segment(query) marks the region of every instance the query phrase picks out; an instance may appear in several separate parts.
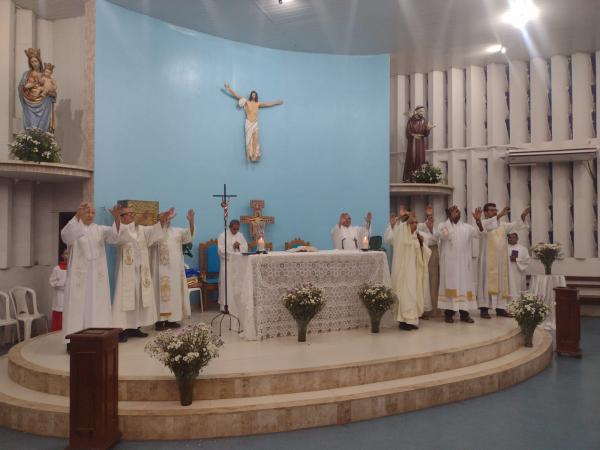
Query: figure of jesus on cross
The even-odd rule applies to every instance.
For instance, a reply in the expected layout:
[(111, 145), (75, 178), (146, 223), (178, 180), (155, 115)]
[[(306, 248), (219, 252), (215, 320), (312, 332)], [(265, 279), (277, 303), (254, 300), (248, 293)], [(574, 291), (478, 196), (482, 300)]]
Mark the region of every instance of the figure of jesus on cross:
[(254, 211), (252, 216), (241, 216), (240, 222), (249, 225), (251, 235), (253, 242), (250, 243), (250, 247), (256, 244), (261, 236), (264, 240), (264, 232), (266, 224), (274, 224), (275, 220), (273, 216), (262, 216), (262, 210), (265, 205), (264, 200), (250, 200), (250, 206)]

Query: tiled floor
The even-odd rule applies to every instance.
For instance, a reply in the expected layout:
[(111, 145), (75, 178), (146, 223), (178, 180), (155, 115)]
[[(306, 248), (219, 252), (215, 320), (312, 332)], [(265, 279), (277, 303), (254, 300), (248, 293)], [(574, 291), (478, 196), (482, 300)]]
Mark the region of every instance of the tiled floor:
[[(584, 354), (583, 359), (556, 358), (548, 369), (532, 379), (504, 391), (471, 400), (407, 414), (341, 426), (247, 437), (175, 442), (124, 442), (117, 445), (117, 449), (139, 449), (144, 450), (201, 448), (209, 450), (234, 449), (254, 450), (337, 449), (349, 450), (360, 449), (513, 449), (600, 449), (600, 319), (582, 319), (582, 347)], [(61, 449), (67, 445), (67, 440), (44, 438), (0, 428), (0, 446), (3, 450), (24, 449)]]

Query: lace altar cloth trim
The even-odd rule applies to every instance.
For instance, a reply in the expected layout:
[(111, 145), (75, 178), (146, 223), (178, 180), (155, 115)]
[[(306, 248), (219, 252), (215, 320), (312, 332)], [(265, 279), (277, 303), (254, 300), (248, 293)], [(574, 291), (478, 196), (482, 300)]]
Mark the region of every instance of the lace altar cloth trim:
[(253, 290), (254, 323), (256, 331), (255, 339), (260, 339), (298, 334), (296, 323), (282, 303), (282, 299), (287, 289), (301, 283), (309, 282), (323, 289), (325, 304), (322, 310), (309, 324), (308, 333), (318, 333), (369, 326), (369, 316), (358, 295), (358, 288), (364, 283), (383, 283), (389, 286), (390, 278), (386, 254), (382, 252), (341, 252), (283, 255), (270, 255), (264, 258), (258, 257), (251, 260)]

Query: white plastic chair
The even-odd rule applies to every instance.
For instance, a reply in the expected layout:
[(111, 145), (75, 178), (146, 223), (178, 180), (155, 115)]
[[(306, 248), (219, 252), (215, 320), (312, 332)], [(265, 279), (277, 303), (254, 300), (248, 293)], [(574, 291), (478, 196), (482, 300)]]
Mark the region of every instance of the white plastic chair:
[[(18, 286), (11, 288), (9, 292), (16, 307), (16, 318), (24, 324), (24, 340), (31, 338), (31, 331), (33, 320), (43, 319), (46, 328), (46, 332), (48, 332), (48, 321), (46, 316), (38, 311), (36, 295), (35, 291), (33, 289), (21, 286)], [(28, 296), (30, 297), (32, 306), (30, 310), (28, 301)]]
[[(7, 293), (0, 291), (0, 328), (5, 327), (15, 326), (19, 343), (21, 339), (20, 334), (19, 323), (16, 317), (16, 310), (13, 303), (11, 298)], [(14, 332), (11, 327), (11, 343), (14, 342)]]

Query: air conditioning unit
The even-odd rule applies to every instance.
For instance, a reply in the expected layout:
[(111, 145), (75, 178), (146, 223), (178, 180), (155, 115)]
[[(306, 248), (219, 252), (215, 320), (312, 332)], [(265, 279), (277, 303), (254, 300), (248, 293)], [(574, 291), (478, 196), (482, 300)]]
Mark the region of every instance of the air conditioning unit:
[(592, 160), (598, 156), (598, 147), (574, 147), (562, 149), (534, 149), (512, 148), (508, 149), (505, 156), (507, 164), (511, 166), (517, 166), (521, 165), (526, 166), (541, 163), (564, 162), (581, 161)]

